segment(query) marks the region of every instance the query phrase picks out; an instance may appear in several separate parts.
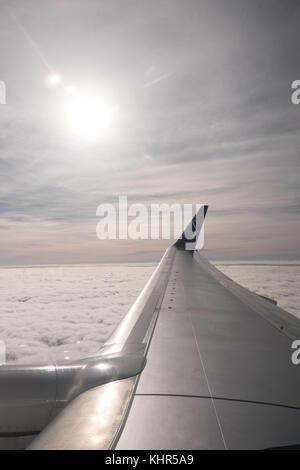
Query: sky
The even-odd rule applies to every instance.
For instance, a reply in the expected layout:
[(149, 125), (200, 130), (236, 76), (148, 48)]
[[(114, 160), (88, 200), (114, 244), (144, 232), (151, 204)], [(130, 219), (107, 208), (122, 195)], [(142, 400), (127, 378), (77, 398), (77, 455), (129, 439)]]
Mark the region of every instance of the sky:
[[(96, 235), (98, 204), (117, 203), (119, 195), (127, 195), (129, 203), (208, 203), (209, 207), (205, 228), (205, 254), (211, 259), (269, 259), (300, 260), (299, 213), (300, 107), (291, 103), (291, 83), (300, 78), (299, 46), (300, 42), (300, 3), (296, 0), (285, 2), (274, 0), (96, 0), (0, 0), (0, 79), (6, 83), (6, 104), (0, 106), (0, 265), (63, 263), (94, 263), (132, 261), (158, 261), (170, 240), (99, 240)], [(78, 104), (82, 96), (88, 96), (106, 110), (114, 110), (114, 119), (107, 132), (89, 136), (91, 116), (85, 109), (80, 115)], [(51, 87), (46, 79), (55, 73), (64, 78), (61, 86)], [(77, 86), (74, 96), (67, 91), (71, 85)]]

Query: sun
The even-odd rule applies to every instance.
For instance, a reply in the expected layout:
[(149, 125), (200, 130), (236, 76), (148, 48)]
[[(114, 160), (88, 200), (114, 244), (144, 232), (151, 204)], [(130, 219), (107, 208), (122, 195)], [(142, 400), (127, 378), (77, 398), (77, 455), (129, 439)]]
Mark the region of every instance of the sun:
[(71, 93), (67, 109), (67, 122), (70, 129), (74, 136), (81, 139), (92, 141), (100, 138), (108, 137), (112, 132), (116, 123), (117, 113), (117, 109), (113, 106), (105, 99), (100, 97), (95, 94), (85, 94)]
[(48, 85), (52, 87), (56, 87), (60, 85), (62, 83), (62, 79), (60, 75), (55, 73), (52, 74), (47, 77), (47, 79)]

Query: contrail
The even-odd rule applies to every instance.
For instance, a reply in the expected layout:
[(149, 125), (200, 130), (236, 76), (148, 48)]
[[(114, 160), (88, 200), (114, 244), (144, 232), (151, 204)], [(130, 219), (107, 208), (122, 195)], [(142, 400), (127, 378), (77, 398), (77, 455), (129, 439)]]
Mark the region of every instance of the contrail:
[(32, 47), (39, 57), (43, 63), (47, 68), (49, 71), (53, 71), (52, 67), (50, 65), (44, 56), (39, 47), (24, 27), (19, 21), (15, 15), (13, 14), (11, 10), (7, 9), (7, 11), (9, 15), (15, 24), (23, 34), (28, 42)]
[(145, 88), (150, 87), (155, 85), (161, 81), (166, 79), (172, 76), (174, 74), (172, 73), (167, 73), (153, 80), (148, 82), (141, 87)]

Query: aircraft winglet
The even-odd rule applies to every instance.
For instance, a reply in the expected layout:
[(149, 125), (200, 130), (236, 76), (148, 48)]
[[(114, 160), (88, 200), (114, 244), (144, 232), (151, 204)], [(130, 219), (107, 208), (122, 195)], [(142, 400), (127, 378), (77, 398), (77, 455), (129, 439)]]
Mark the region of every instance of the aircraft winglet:
[(204, 220), (208, 209), (208, 205), (202, 205), (193, 218), (187, 226), (179, 239), (175, 242), (174, 247), (185, 250), (190, 250), (192, 251), (201, 249), (203, 245), (203, 234)]

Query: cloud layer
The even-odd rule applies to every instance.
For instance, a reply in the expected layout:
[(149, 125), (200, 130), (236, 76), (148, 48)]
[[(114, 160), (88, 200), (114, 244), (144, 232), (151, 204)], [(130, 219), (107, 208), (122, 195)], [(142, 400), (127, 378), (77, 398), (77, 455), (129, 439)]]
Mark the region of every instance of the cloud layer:
[(6, 342), (7, 362), (24, 363), (41, 363), (77, 359), (97, 351), (109, 336), (116, 325), (127, 312), (143, 288), (154, 269), (153, 265), (143, 266), (102, 265), (88, 266), (74, 266), (7, 268), (0, 268), (0, 322), (1, 340)]
[[(114, 328), (127, 312), (138, 296), (154, 269), (154, 265), (119, 265), (71, 266), (0, 268), (0, 327), (1, 335), (0, 340), (5, 341), (7, 352), (7, 362), (26, 364), (65, 361), (80, 358), (97, 351), (108, 338)], [(251, 290), (263, 295), (275, 298), (280, 306), (300, 318), (300, 298), (298, 286), (300, 281), (300, 266), (274, 266), (225, 265), (216, 265), (227, 275)]]

